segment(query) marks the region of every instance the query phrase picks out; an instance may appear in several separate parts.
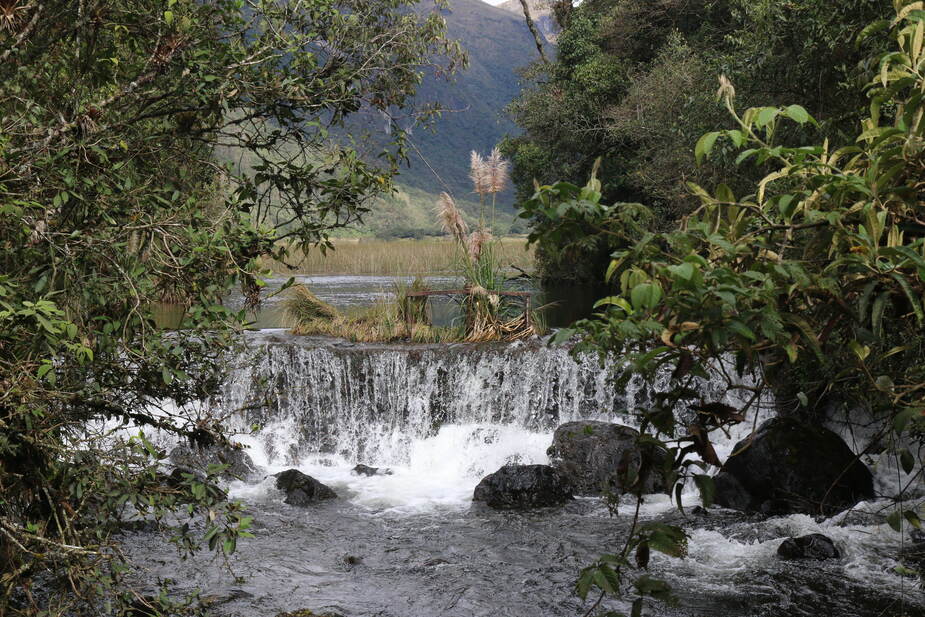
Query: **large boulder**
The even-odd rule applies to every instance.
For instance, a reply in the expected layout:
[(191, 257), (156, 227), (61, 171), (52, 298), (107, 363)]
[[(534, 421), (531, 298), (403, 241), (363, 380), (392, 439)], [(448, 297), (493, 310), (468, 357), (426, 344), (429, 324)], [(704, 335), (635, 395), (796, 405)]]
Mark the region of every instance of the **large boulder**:
[(243, 450), (239, 448), (214, 446), (202, 447), (182, 444), (175, 447), (169, 454), (169, 460), (175, 467), (192, 469), (206, 473), (209, 465), (227, 465), (226, 469), (222, 472), (221, 477), (230, 480), (234, 479), (245, 480), (255, 479), (260, 475), (257, 467), (249, 455)]
[(553, 465), (566, 476), (578, 494), (595, 495), (605, 492), (620, 494), (628, 492), (654, 493), (664, 491), (664, 482), (661, 472), (667, 452), (653, 445), (639, 443), (639, 432), (627, 426), (597, 421), (576, 421), (563, 424), (556, 429), (551, 447), (547, 450)]
[(295, 469), (291, 469), (274, 475), (276, 479), (276, 488), (286, 493), (284, 503), (295, 506), (305, 507), (324, 500), (337, 498), (337, 494), (332, 489), (315, 479)]
[(860, 501), (874, 497), (872, 474), (838, 435), (820, 426), (807, 424), (792, 418), (779, 417), (765, 422), (749, 437), (737, 444), (716, 478), (715, 502), (719, 505), (739, 510), (776, 514), (804, 513), (829, 515), (850, 508)]
[(556, 469), (547, 465), (507, 465), (483, 478), (475, 489), (473, 500), (484, 503), (493, 508), (500, 509), (525, 509), (561, 505), (573, 498), (570, 485), (566, 477)]
[(802, 536), (788, 538), (778, 546), (777, 555), (781, 558), (787, 560), (793, 560), (808, 559), (817, 560), (836, 559), (840, 558), (840, 552), (830, 538), (822, 534), (815, 533)]

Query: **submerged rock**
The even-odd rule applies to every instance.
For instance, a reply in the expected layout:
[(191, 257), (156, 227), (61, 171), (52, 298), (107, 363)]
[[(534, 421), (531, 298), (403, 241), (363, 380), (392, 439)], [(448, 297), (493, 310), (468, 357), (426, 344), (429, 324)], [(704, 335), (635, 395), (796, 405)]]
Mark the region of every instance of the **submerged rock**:
[(363, 475), (369, 477), (379, 475), (392, 475), (393, 472), (389, 469), (387, 469), (372, 467), (362, 464), (358, 464), (352, 469), (352, 473), (356, 475)]
[(638, 442), (639, 432), (627, 426), (597, 421), (576, 421), (563, 424), (556, 429), (551, 447), (547, 450), (553, 465), (569, 479), (577, 494), (598, 494), (605, 492), (620, 494), (641, 488), (641, 493), (653, 493), (663, 491), (665, 487), (660, 471), (665, 460), (666, 452), (650, 445), (641, 446)]
[(274, 475), (276, 479), (276, 488), (286, 492), (284, 503), (295, 506), (305, 507), (323, 500), (338, 498), (336, 493), (332, 489), (315, 479), (295, 469), (291, 469)]
[(763, 423), (755, 433), (735, 446), (734, 455), (729, 457), (715, 480), (716, 488), (715, 502), (719, 505), (744, 511), (756, 511), (768, 514), (783, 514), (800, 513), (829, 515), (850, 508), (860, 501), (874, 497), (872, 474), (838, 435), (820, 426), (806, 424), (792, 418), (776, 418)]
[(832, 540), (823, 534), (814, 533), (805, 536), (788, 538), (778, 547), (777, 554), (780, 558), (787, 560), (806, 559), (822, 560), (829, 559), (837, 559), (841, 557), (840, 553)]
[(556, 469), (547, 465), (507, 465), (482, 479), (475, 489), (473, 500), (486, 503), (490, 507), (498, 509), (524, 509), (560, 505), (573, 498), (570, 484), (566, 476)]
[(206, 473), (209, 465), (228, 465), (220, 476), (226, 479), (236, 479), (245, 480), (255, 479), (259, 474), (259, 470), (249, 455), (244, 451), (238, 448), (214, 446), (206, 447), (199, 447), (182, 444), (171, 450), (169, 457), (170, 462), (176, 466), (193, 469)]

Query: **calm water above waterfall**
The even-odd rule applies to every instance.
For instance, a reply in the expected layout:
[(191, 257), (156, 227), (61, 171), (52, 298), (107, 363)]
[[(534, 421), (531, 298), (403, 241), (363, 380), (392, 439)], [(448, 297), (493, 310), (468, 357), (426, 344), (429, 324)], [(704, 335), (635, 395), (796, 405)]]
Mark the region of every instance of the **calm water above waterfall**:
[[(198, 588), (213, 601), (217, 614), (262, 617), (303, 608), (351, 617), (553, 617), (582, 615), (587, 608), (572, 592), (577, 572), (601, 553), (619, 549), (633, 513), (628, 501), (614, 517), (598, 498), (579, 498), (567, 506), (524, 513), (496, 512), (470, 501), (478, 480), (507, 462), (544, 463), (554, 427), (571, 419), (596, 418), (635, 424), (623, 410), (645, 404), (648, 393), (637, 385), (621, 392), (613, 388), (609, 370), (590, 358), (576, 361), (563, 349), (542, 344), (425, 346), (357, 345), (290, 336), (280, 330), (251, 334), (247, 352), (238, 358), (218, 404), (237, 413), (241, 428), (260, 423), (260, 433), (240, 437), (267, 474), (295, 467), (332, 487), (341, 498), (306, 509), (284, 505), (271, 477), (257, 484), (232, 483), (231, 494), (245, 502), (258, 521), (255, 539), (243, 542), (225, 570), (223, 560), (206, 555), (182, 563), (151, 536), (137, 533), (127, 542), (150, 581), (169, 577), (189, 591)], [(690, 492), (686, 520), (665, 496), (649, 496), (641, 517), (682, 523), (690, 535), (690, 554), (682, 560), (654, 554), (651, 569), (671, 583), (681, 602), (674, 609), (652, 604), (650, 614), (678, 616), (843, 616), (925, 615), (925, 603), (914, 582), (892, 573), (902, 538), (873, 516), (878, 503), (861, 504), (856, 510), (821, 522), (804, 515), (760, 519), (718, 509), (691, 515), (698, 496)], [(785, 537), (821, 531), (835, 540), (844, 555), (839, 561), (789, 564), (778, 559), (775, 550)], [(391, 468), (393, 475), (364, 477), (349, 472), (358, 463)], [(721, 459), (750, 426), (717, 445)], [(716, 383), (701, 384), (713, 396), (723, 396)]]

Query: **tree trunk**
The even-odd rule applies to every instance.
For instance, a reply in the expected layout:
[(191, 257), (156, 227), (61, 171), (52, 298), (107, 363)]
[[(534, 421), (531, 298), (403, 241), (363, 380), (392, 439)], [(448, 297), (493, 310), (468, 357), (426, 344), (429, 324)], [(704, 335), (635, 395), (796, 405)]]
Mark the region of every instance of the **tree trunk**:
[(520, 0), (520, 3), (523, 9), (525, 20), (529, 30), (533, 36), (540, 56), (543, 62), (548, 64), (548, 59), (545, 54), (543, 44), (543, 40), (531, 16), (527, 0)]

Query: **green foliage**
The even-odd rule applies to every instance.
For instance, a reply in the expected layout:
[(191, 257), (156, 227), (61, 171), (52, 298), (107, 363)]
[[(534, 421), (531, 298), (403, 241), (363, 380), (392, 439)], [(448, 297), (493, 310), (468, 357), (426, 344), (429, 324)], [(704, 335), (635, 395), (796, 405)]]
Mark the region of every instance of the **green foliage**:
[[(449, 72), (462, 61), (457, 47), (445, 39), (442, 15), (410, 13), (407, 0), (305, 0), (283, 3), (69, 0), (23, 4), (0, 33), (0, 293), (0, 613), (48, 615), (117, 612), (134, 598), (125, 583), (131, 572), (117, 546), (117, 534), (126, 522), (147, 521), (159, 524), (183, 554), (205, 546), (230, 554), (252, 523), (208, 478), (162, 473), (165, 456), (147, 437), (152, 430), (206, 446), (228, 438), (224, 419), (190, 407), (214, 394), (246, 315), (228, 310), (221, 302), (233, 284), (242, 284), (250, 302), (259, 302), (262, 255), (283, 259), (291, 242), (306, 248), (325, 242), (328, 230), (352, 224), (363, 213), (367, 199), (387, 188), (403, 151), (400, 132), (385, 155), (386, 167), (370, 167), (349, 147), (331, 147), (327, 132), (360, 109), (408, 109), (426, 67)], [(181, 328), (168, 332), (155, 326), (155, 309), (160, 301), (180, 302), (184, 308)], [(225, 164), (229, 153), (240, 154), (247, 164)]]
[[(544, 186), (561, 180), (577, 185), (587, 178), (596, 159), (600, 158), (604, 202), (643, 202), (651, 208), (659, 230), (671, 229), (677, 219), (697, 208), (697, 201), (686, 188), (687, 181), (707, 186), (722, 181), (738, 193), (746, 190), (763, 176), (762, 167), (741, 167), (735, 161), (736, 144), (723, 142), (698, 166), (688, 145), (722, 125), (725, 112), (715, 101), (715, 74), (726, 73), (736, 85), (740, 102), (779, 105), (797, 98), (818, 121), (818, 126), (801, 124), (784, 127), (788, 137), (845, 143), (859, 118), (857, 111), (866, 99), (857, 84), (867, 79), (873, 68), (865, 59), (884, 44), (880, 35), (857, 44), (854, 36), (868, 23), (889, 13), (889, 4), (883, 0), (812, 0), (798, 3), (769, 0), (717, 0), (638, 2), (627, 0), (588, 0), (570, 10), (559, 41), (560, 52), (553, 66), (535, 66), (532, 76), (535, 81), (509, 109), (525, 134), (506, 141), (505, 153), (514, 163), (513, 175), (521, 205), (534, 194), (534, 179)], [(538, 250), (546, 279), (568, 278), (573, 271), (590, 271), (584, 278), (598, 278), (607, 265), (599, 246), (587, 246), (585, 252), (565, 251), (554, 240), (542, 238)]]
[[(578, 348), (624, 356), (632, 373), (649, 378), (669, 370), (677, 385), (673, 391), (657, 396), (651, 409), (641, 410), (643, 433), (651, 428), (673, 455), (678, 503), (683, 484), (692, 479), (709, 505), (716, 490), (708, 475), (693, 470), (722, 465), (710, 443), (709, 432), (743, 421), (767, 384), (781, 393), (782, 367), (812, 366), (817, 383), (803, 382), (796, 398), (803, 407), (815, 408), (833, 396), (870, 410), (882, 421), (880, 434), (905, 472), (915, 471), (916, 457), (903, 443), (922, 441), (925, 418), (925, 337), (922, 332), (925, 291), (925, 230), (921, 218), (921, 191), (925, 165), (925, 76), (925, 13), (921, 2), (896, 2), (897, 17), (889, 23), (894, 49), (876, 57), (877, 75), (865, 88), (871, 102), (861, 110), (860, 128), (850, 146), (833, 147), (829, 139), (803, 146), (795, 141), (801, 130), (818, 122), (802, 105), (775, 105), (736, 110), (733, 83), (721, 77), (719, 96), (736, 123), (733, 129), (708, 133), (695, 144), (696, 157), (705, 161), (723, 146), (742, 151), (737, 160), (758, 165), (763, 174), (745, 195), (722, 183), (709, 191), (693, 183), (688, 186), (700, 203), (674, 230), (646, 234), (614, 253), (606, 275), (620, 292), (599, 302), (600, 313), (576, 326), (583, 338)], [(743, 390), (752, 396), (740, 409), (705, 400), (690, 385), (691, 377), (709, 373), (725, 376), (727, 387)], [(546, 203), (546, 214), (564, 216), (569, 207), (559, 196), (569, 183), (540, 187), (531, 203)], [(895, 530), (922, 525), (919, 512), (899, 504), (885, 520)], [(629, 238), (631, 229), (614, 220), (609, 232)], [(599, 576), (598, 586), (606, 593), (622, 593), (620, 588)], [(741, 385), (745, 374), (754, 376), (756, 386)], [(684, 459), (695, 452), (700, 460)], [(644, 589), (661, 589), (646, 582)]]

